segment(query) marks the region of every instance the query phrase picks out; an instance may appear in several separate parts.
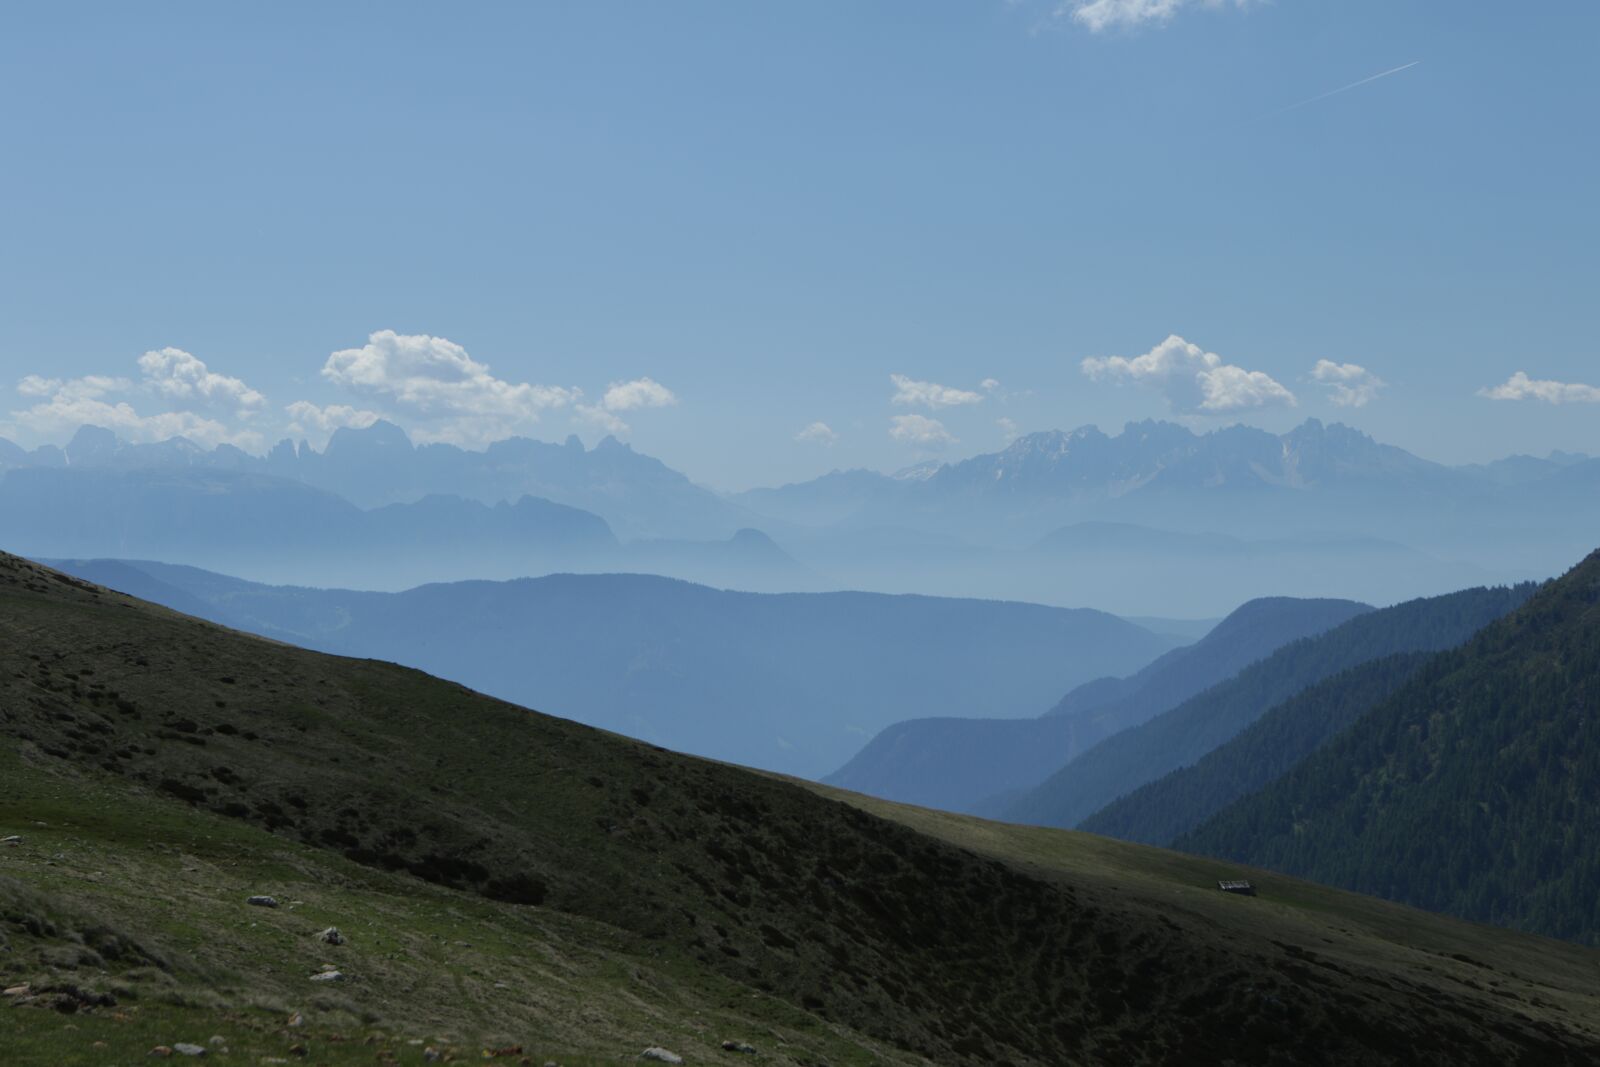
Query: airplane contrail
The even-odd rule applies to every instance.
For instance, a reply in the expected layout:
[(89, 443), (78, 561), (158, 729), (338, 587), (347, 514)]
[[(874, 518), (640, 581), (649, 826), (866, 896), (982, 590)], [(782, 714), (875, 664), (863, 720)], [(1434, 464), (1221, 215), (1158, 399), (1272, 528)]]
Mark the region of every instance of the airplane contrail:
[(1398, 73), (1419, 65), (1423, 61), (1417, 60), (1372, 75), (1352, 83), (1278, 110), (1263, 117), (1270, 118), (1284, 114)]

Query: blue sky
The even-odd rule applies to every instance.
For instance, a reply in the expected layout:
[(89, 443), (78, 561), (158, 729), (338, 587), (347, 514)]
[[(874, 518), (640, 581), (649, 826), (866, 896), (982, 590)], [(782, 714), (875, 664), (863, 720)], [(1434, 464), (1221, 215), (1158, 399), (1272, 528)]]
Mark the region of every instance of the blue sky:
[[(1176, 416), (1200, 428), (1240, 421), (1282, 430), (1308, 416), (1342, 420), (1429, 457), (1455, 463), (1560, 448), (1600, 453), (1600, 352), (1590, 314), (1600, 280), (1594, 3), (1114, 0), (616, 4), (7, 5), (0, 9), (0, 432), (28, 443), (62, 439), (85, 411), (133, 436), (172, 432), (267, 445), (291, 427), (317, 441), (336, 423), (385, 413), (423, 437), (471, 442), (508, 432), (596, 441), (608, 428), (709, 485), (733, 488), (999, 449), (1010, 433)], [(1411, 62), (1417, 65), (1320, 100), (1321, 95)]]

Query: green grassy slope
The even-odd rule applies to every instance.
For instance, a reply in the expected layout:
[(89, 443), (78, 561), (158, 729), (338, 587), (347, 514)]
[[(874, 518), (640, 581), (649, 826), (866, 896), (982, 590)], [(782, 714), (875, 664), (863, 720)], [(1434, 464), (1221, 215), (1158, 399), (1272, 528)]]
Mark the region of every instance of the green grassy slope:
[(1422, 906), (1592, 943), (1600, 939), (1600, 674), (1600, 552), (1544, 588), (1519, 611), (1489, 627), (1465, 646), (1432, 660), (1412, 682), (1271, 787), (1230, 807), (1178, 842), (1186, 849), (1239, 858)]
[[(393, 665), (326, 657), (238, 635), (0, 556), (0, 835), (22, 834), (22, 844), (0, 847), (1, 979), (30, 982), (42, 999), (4, 1011), (7, 1063), (125, 1063), (154, 1044), (221, 1036), (230, 1048), (280, 1058), (304, 1042), (314, 1062), (417, 1061), (426, 1042), (466, 1058), (505, 1041), (540, 1056), (631, 1059), (646, 1042), (672, 1046), (693, 1062), (737, 1062), (719, 1040), (749, 1039), (771, 1063), (1421, 1063), (1584, 1062), (1600, 1053), (1600, 1004), (1583, 982), (1598, 966), (1594, 953), (1390, 909), (1386, 936), (1360, 915), (1386, 905), (1302, 887), (1237, 901), (1205, 888), (1217, 865), (1142, 849), (1095, 861), (1100, 839), (987, 824), (825, 796), (790, 782), (670, 753), (494, 701)], [(38, 1007), (72, 1000), (63, 983), (122, 1001), (64, 1016)], [(1325, 956), (1319, 936), (1344, 928), (1349, 955)], [(351, 943), (326, 947), (312, 936), (327, 923), (344, 928)], [(1118, 882), (1117, 861), (1171, 869)], [(279, 910), (246, 908), (242, 898), (264, 891), (286, 902)], [(325, 987), (308, 979), (327, 962), (351, 979)]]
[[(367, 867), (111, 778), (0, 748), (0, 836), (21, 835), (21, 844), (0, 850), (0, 987), (26, 983), (39, 998), (10, 1011), (0, 1002), (0, 1063), (67, 1065), (135, 1062), (154, 1048), (222, 1036), (234, 1062), (254, 1063), (304, 1047), (312, 1063), (368, 1064), (390, 1052), (399, 1063), (422, 1063), (425, 1048), (473, 1061), (489, 1050), (521, 1045), (535, 1063), (621, 1063), (649, 1045), (662, 1045), (701, 1062), (740, 1062), (745, 1058), (721, 1051), (722, 1040), (748, 1041), (773, 1062), (851, 1064), (920, 1062), (914, 1057), (744, 986), (634, 933), (559, 912), (505, 904)], [(112, 996), (117, 1004), (61, 1015), (73, 989)], [(346, 982), (322, 986), (308, 979), (330, 963), (349, 977)], [(281, 901), (278, 909), (250, 908), (246, 897), (264, 892)], [(333, 925), (348, 939), (333, 947), (316, 936)]]

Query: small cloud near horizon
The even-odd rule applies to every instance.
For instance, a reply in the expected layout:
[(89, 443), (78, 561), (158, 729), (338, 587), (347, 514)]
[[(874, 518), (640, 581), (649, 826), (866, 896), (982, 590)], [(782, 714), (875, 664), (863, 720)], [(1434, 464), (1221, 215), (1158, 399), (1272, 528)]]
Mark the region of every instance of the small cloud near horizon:
[(794, 440), (798, 442), (822, 444), (826, 446), (830, 446), (836, 443), (839, 435), (829, 426), (825, 423), (820, 421), (814, 421), (794, 435)]
[(337, 404), (321, 406), (309, 401), (301, 400), (286, 405), (284, 409), (290, 420), (286, 428), (291, 437), (312, 441), (319, 447), (324, 447), (335, 430), (342, 428), (366, 429), (383, 417), (378, 412)]
[(1477, 395), (1493, 400), (1502, 401), (1533, 400), (1552, 404), (1575, 403), (1600, 403), (1600, 387), (1581, 383), (1566, 383), (1553, 380), (1532, 380), (1524, 371), (1517, 371), (1503, 384), (1478, 390)]
[[(42, 438), (68, 437), (86, 424), (106, 428), (135, 443), (149, 443), (181, 436), (209, 449), (224, 444), (259, 452), (265, 440), (257, 429), (230, 427), (223, 419), (252, 420), (264, 408), (266, 398), (241, 380), (212, 372), (203, 361), (181, 349), (170, 347), (146, 352), (136, 361), (142, 375), (139, 380), (97, 374), (66, 379), (27, 375), (17, 382), (16, 393), (33, 404), (11, 412), (11, 425)], [(167, 403), (178, 398), (207, 409), (204, 413), (191, 410), (165, 410), (142, 414), (132, 401), (141, 397)]]
[(889, 436), (895, 441), (928, 449), (939, 449), (958, 441), (939, 420), (916, 414), (892, 416)]
[(679, 403), (678, 397), (669, 389), (647, 376), (630, 381), (609, 383), (598, 405), (577, 404), (574, 409), (578, 417), (600, 426), (613, 434), (627, 433), (631, 428), (616, 412), (673, 406)]
[(1360, 408), (1374, 400), (1387, 385), (1383, 379), (1360, 365), (1349, 363), (1341, 364), (1322, 358), (1315, 365), (1312, 372), (1312, 379), (1328, 391), (1331, 402), (1337, 406)]
[[(903, 375), (893, 374), (889, 377), (896, 390), (891, 399), (891, 403), (898, 406), (922, 406), (933, 410), (964, 405), (981, 403), (984, 398), (980, 393), (951, 387), (932, 382), (915, 380)], [(994, 382), (992, 378), (985, 382)]]
[(1299, 403), (1293, 393), (1266, 373), (1225, 363), (1220, 356), (1206, 351), (1177, 335), (1171, 335), (1150, 351), (1137, 357), (1091, 357), (1081, 361), (1081, 372), (1092, 381), (1128, 382), (1161, 394), (1173, 412), (1184, 415), (1219, 415), (1270, 407), (1295, 407)]
[(474, 360), (463, 346), (444, 338), (427, 335), (402, 335), (390, 329), (371, 333), (365, 346), (332, 352), (321, 371), (326, 381), (355, 393), (381, 399), (410, 416), (416, 425), (413, 435), (418, 441), (482, 444), (538, 421), (543, 411), (575, 404), (582, 395), (581, 389), (500, 380), (487, 364)]
[(139, 376), (87, 375), (73, 378), (30, 374), (15, 381), (15, 393), (24, 402), (0, 424), (0, 433), (44, 443), (65, 442), (84, 425), (106, 428), (132, 444), (154, 443), (180, 436), (209, 449), (226, 444), (260, 455), (270, 443), (287, 437), (322, 445), (340, 427), (365, 428), (382, 418), (402, 426), (413, 441), (479, 447), (520, 434), (549, 410), (565, 408), (615, 434), (629, 430), (617, 412), (669, 407), (680, 402), (674, 391), (649, 376), (610, 382), (596, 403), (584, 406), (582, 389), (504, 380), (447, 338), (382, 330), (370, 333), (364, 346), (333, 351), (321, 366), (320, 379), (336, 389), (366, 399), (366, 403), (299, 398), (276, 408), (264, 393), (239, 378), (217, 372), (193, 354), (174, 346), (146, 351), (135, 360)]

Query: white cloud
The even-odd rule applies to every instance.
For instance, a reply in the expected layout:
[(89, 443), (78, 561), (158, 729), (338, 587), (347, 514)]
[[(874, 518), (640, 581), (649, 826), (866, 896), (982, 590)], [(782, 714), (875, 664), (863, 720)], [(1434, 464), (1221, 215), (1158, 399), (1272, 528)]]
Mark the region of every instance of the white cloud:
[(1564, 383), (1559, 381), (1530, 379), (1525, 372), (1518, 371), (1504, 383), (1495, 387), (1480, 389), (1478, 395), (1495, 400), (1537, 400), (1552, 404), (1571, 403), (1600, 403), (1600, 387), (1579, 383)]
[(47, 379), (37, 375), (29, 375), (20, 380), (16, 388), (20, 395), (31, 398), (53, 396), (59, 393), (67, 393), (78, 398), (100, 397), (108, 393), (124, 391), (132, 388), (132, 383), (126, 379), (103, 376), (87, 376), (75, 379)]
[(825, 445), (832, 445), (838, 440), (838, 434), (824, 422), (817, 421), (808, 425), (796, 434), (794, 439), (800, 442), (817, 443)]
[(577, 416), (602, 428), (612, 434), (626, 433), (630, 428), (624, 420), (606, 409), (601, 405), (592, 405), (576, 404), (574, 410)]
[(626, 433), (631, 427), (615, 412), (672, 406), (678, 404), (678, 398), (671, 390), (647, 376), (630, 381), (610, 383), (598, 404), (593, 405), (575, 404), (575, 412), (579, 418), (599, 426), (612, 434)]
[(1008, 417), (1002, 417), (998, 419), (996, 424), (999, 428), (1005, 440), (1008, 442), (1012, 441), (1019, 436), (1019, 428), (1017, 423)]
[(449, 441), (457, 443), (486, 443), (537, 421), (542, 411), (575, 403), (582, 394), (578, 389), (506, 381), (493, 375), (489, 366), (472, 359), (460, 344), (428, 335), (401, 335), (389, 329), (372, 333), (364, 347), (332, 352), (321, 373), (330, 382), (363, 394), (380, 397), (421, 420), (412, 436), (419, 441)]
[(1001, 383), (996, 378), (985, 378), (980, 384), (980, 388), (987, 393), (991, 393), (1000, 388)]
[(85, 424), (103, 427), (132, 442), (155, 442), (181, 435), (206, 448), (225, 443), (258, 452), (262, 443), (260, 435), (250, 431), (238, 431), (217, 420), (189, 411), (171, 411), (142, 416), (127, 400), (107, 400), (109, 394), (131, 391), (134, 387), (128, 380), (94, 376), (62, 380), (29, 376), (17, 385), (19, 394), (39, 400), (30, 407), (12, 413), (12, 425), (44, 439), (67, 438)]
[(1264, 372), (1250, 371), (1223, 362), (1220, 356), (1205, 351), (1174, 334), (1144, 355), (1133, 357), (1088, 358), (1081, 362), (1082, 372), (1092, 380), (1127, 381), (1160, 392), (1175, 412), (1186, 414), (1222, 414), (1254, 408), (1297, 405), (1294, 394)]
[[(15, 386), (19, 395), (35, 402), (29, 408), (12, 412), (12, 426), (45, 439), (68, 437), (83, 425), (96, 425), (113, 431), (126, 440), (142, 444), (182, 436), (208, 448), (224, 443), (258, 451), (263, 441), (258, 433), (229, 426), (227, 417), (249, 417), (265, 403), (265, 397), (238, 379), (211, 372), (201, 360), (179, 349), (169, 348), (146, 353), (137, 360), (142, 376), (138, 383), (122, 377), (94, 375), (66, 379), (27, 375)], [(213, 410), (204, 413), (188, 410), (167, 410), (144, 415), (128, 400), (116, 394), (149, 393), (164, 401), (184, 400)]]
[(940, 421), (920, 415), (912, 414), (892, 417), (889, 436), (896, 441), (926, 448), (940, 448), (957, 440)]
[(895, 374), (890, 377), (896, 389), (890, 403), (902, 406), (924, 406), (934, 410), (961, 405), (980, 403), (984, 398), (980, 393), (957, 389), (931, 382), (917, 381), (902, 375)]
[(307, 400), (299, 400), (286, 405), (285, 410), (290, 420), (285, 432), (297, 438), (314, 438), (319, 448), (335, 430), (343, 427), (364, 428), (370, 426), (381, 417), (377, 412), (359, 409), (348, 405), (333, 404), (321, 406)]
[(204, 362), (186, 351), (173, 347), (148, 351), (138, 358), (138, 364), (147, 386), (163, 396), (194, 402), (216, 409), (232, 409), (242, 416), (261, 408), (267, 403), (265, 396), (239, 379), (211, 371)]
[(1136, 27), (1150, 22), (1165, 23), (1183, 9), (1194, 7), (1214, 9), (1230, 6), (1241, 8), (1248, 6), (1254, 0), (1066, 0), (1056, 10), (1057, 16), (1068, 16), (1094, 32), (1120, 27)]
[(649, 377), (645, 377), (630, 381), (610, 383), (601, 399), (602, 406), (608, 411), (616, 412), (646, 408), (671, 406), (678, 404), (678, 399), (672, 391)]
[(1377, 397), (1387, 383), (1378, 376), (1362, 366), (1351, 363), (1341, 364), (1322, 358), (1316, 364), (1312, 372), (1312, 379), (1329, 389), (1331, 400), (1335, 405), (1349, 407), (1362, 407)]

